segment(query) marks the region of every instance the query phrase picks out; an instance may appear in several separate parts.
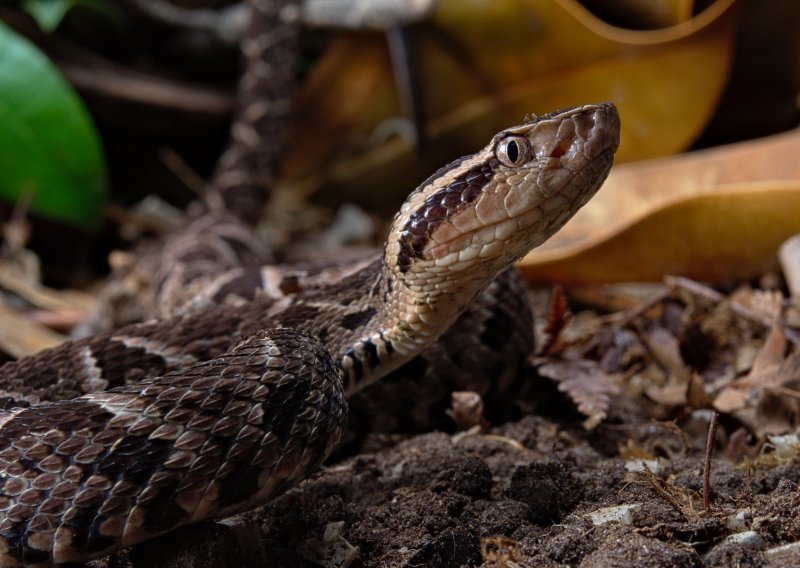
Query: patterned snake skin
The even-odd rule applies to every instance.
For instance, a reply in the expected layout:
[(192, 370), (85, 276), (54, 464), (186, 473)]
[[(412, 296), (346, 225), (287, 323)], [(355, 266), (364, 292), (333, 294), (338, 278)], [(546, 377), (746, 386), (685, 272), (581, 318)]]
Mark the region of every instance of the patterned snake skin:
[[(252, 0), (249, 30), (242, 48), (244, 64), (229, 145), (218, 164), (204, 200), (189, 209), (196, 213), (189, 223), (152, 246), (132, 264), (117, 272), (99, 298), (97, 312), (80, 326), (79, 337), (154, 317), (164, 319), (221, 304), (237, 305), (265, 294), (277, 299), (287, 294), (281, 280), (292, 281), (286, 288), (294, 292), (334, 281), (360, 263), (345, 267), (339, 259), (320, 272), (320, 267), (275, 266), (251, 226), (267, 199), (277, 170), (289, 102), (297, 42), (295, 20), (298, 4), (290, 0)], [(524, 381), (523, 370), (533, 345), (532, 318), (520, 276), (514, 268), (502, 273), (473, 303), (445, 335), (421, 355), (350, 401), (350, 419), (346, 440), (358, 443), (368, 434), (417, 431), (453, 427), (446, 412), (452, 390), (470, 390), (483, 394), (489, 409), (499, 409), (498, 403), (507, 401)]]
[(184, 525), (257, 507), (303, 479), (327, 457), (343, 435), (349, 397), (417, 356), (441, 337), (465, 309), (508, 265), (557, 231), (600, 187), (612, 164), (619, 137), (619, 119), (614, 105), (607, 103), (559, 111), (499, 132), (484, 149), (441, 168), (411, 194), (396, 216), (381, 257), (335, 283), (282, 299), (257, 298), (238, 307), (218, 306), (167, 319), (136, 324), (65, 344), (0, 368), (0, 398), (7, 409), (0, 417), (0, 566), (41, 565), (85, 561)]
[(297, 22), (299, 7), (297, 0), (248, 0), (251, 15), (246, 36), (241, 45), (244, 72), (238, 86), (236, 112), (231, 126), (228, 146), (218, 162), (208, 189), (201, 198), (189, 206), (189, 220), (184, 226), (140, 253), (135, 262), (117, 268), (109, 285), (100, 294), (98, 301), (100, 309), (83, 324), (77, 334), (83, 336), (153, 317), (168, 318), (191, 309), (202, 292), (207, 289), (209, 278), (243, 267), (260, 266), (273, 261), (272, 253), (264, 247), (253, 227), (263, 212), (276, 177), (287, 126), (297, 55)]

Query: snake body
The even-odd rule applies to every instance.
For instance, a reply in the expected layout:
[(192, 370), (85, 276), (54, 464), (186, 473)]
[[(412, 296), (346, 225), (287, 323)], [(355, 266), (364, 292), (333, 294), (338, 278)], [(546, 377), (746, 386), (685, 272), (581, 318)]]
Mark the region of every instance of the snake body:
[(82, 336), (152, 317), (167, 318), (185, 311), (196, 304), (198, 295), (207, 289), (209, 277), (244, 267), (271, 263), (274, 259), (252, 227), (261, 216), (276, 178), (287, 129), (298, 42), (297, 20), (300, 9), (298, 0), (247, 0), (250, 14), (246, 34), (241, 43), (243, 69), (237, 90), (235, 114), (231, 125), (228, 145), (216, 165), (209, 186), (202, 197), (189, 205), (187, 222), (115, 269), (109, 284), (99, 293), (98, 308), (76, 331)]
[(418, 355), (440, 337), (502, 270), (558, 230), (599, 188), (610, 169), (619, 138), (619, 121), (615, 106), (603, 102), (538, 117), (498, 133), (483, 150), (441, 168), (412, 192), (396, 216), (381, 257), (333, 284), (277, 300), (261, 297), (237, 307), (217, 306), (165, 320), (153, 320), (71, 342), (0, 368), (0, 399), (7, 410), (0, 416), (0, 566), (43, 565), (85, 561), (190, 523), (255, 508), (308, 476), (338, 444), (344, 430), (348, 398)]

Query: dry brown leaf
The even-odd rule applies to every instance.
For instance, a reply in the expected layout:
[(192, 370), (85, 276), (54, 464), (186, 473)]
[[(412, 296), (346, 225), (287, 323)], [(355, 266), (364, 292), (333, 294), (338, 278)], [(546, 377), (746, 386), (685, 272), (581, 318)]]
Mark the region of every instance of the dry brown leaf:
[(784, 277), (791, 296), (800, 297), (800, 233), (793, 236), (783, 243), (779, 250), (779, 258)]
[[(645, 388), (646, 395), (657, 403), (670, 407), (686, 405), (691, 374), (681, 356), (679, 343), (676, 337), (662, 327), (654, 324), (642, 336), (656, 364), (666, 372), (666, 379), (663, 383), (652, 381)], [(643, 373), (652, 376), (655, 369), (645, 369)]]
[(748, 400), (753, 400), (756, 395), (755, 389), (748, 389), (725, 387), (716, 397), (713, 402), (714, 408), (719, 412), (725, 414), (733, 414), (737, 411), (746, 408), (748, 404)]
[(729, 308), (743, 309), (757, 319), (764, 322), (769, 322), (773, 325), (782, 321), (783, 313), (783, 294), (778, 290), (765, 290), (753, 289), (748, 286), (744, 286), (733, 291), (728, 298), (727, 304)]
[(777, 434), (784, 433), (796, 427), (800, 418), (800, 392), (797, 388), (800, 378), (800, 351), (787, 356), (787, 342), (782, 325), (775, 325), (757, 353), (749, 373), (744, 377), (723, 388), (714, 399), (713, 405), (718, 411), (731, 414), (743, 423), (760, 438), (768, 434)]
[(481, 537), (481, 553), (483, 562), (491, 562), (498, 568), (509, 568), (516, 563), (523, 561), (522, 549), (521, 544), (516, 540), (503, 536)]
[(742, 382), (757, 385), (776, 385), (786, 381), (780, 377), (779, 371), (785, 360), (786, 355), (787, 341), (782, 326), (774, 325), (764, 343), (755, 356), (750, 372)]
[(419, 71), (428, 119), (426, 130), (430, 141), (424, 152), (416, 153), (406, 139), (391, 135), (406, 131), (409, 124), (395, 118), (402, 114), (389, 69), (389, 58), (383, 37), (365, 34), (340, 38), (318, 61), (301, 93), (284, 170), (287, 183), (299, 194), (317, 190), (323, 182), (338, 187), (341, 198), (388, 208), (429, 173), (447, 161), (484, 145), (488, 136), (529, 114), (590, 101), (611, 100), (619, 104), (622, 121), (622, 142), (616, 158), (623, 160), (669, 154), (685, 148), (697, 135), (715, 107), (730, 67), (736, 23), (735, 0), (718, 0), (698, 16), (673, 27), (650, 31), (630, 31), (604, 24), (574, 0), (481, 0), (465, 3), (458, 0), (443, 0), (432, 22), (413, 29), (413, 40), (419, 54)]
[[(616, 228), (612, 234), (607, 234), (608, 222), (597, 228), (600, 232), (580, 244), (532, 253), (521, 262), (520, 268), (528, 280), (570, 284), (606, 283), (618, 281), (660, 281), (665, 274), (677, 274), (703, 281), (726, 281), (752, 278), (774, 268), (777, 264), (776, 253), (781, 243), (800, 229), (800, 182), (765, 183), (722, 187), (707, 195), (700, 195), (662, 204), (650, 213), (622, 226), (612, 223)], [(614, 213), (619, 220), (626, 215), (618, 210)]]
[(547, 340), (542, 350), (542, 354), (547, 355), (552, 355), (559, 351), (561, 334), (572, 319), (562, 287), (556, 285), (551, 293), (550, 304), (543, 332), (547, 335)]
[(580, 412), (588, 417), (584, 424), (587, 429), (592, 429), (606, 417), (610, 401), (610, 396), (619, 392), (619, 388), (614, 378), (603, 371), (596, 362), (589, 360), (552, 360), (537, 367), (540, 374), (557, 382), (559, 391), (566, 393), (577, 405)]
[(697, 409), (707, 408), (711, 407), (712, 403), (711, 399), (706, 391), (705, 384), (702, 377), (696, 373), (693, 373), (690, 379), (686, 396), (686, 401), (690, 408)]
[[(604, 285), (569, 287), (569, 293), (570, 297), (582, 304), (589, 305), (605, 313), (611, 313), (640, 308), (645, 303), (649, 303), (652, 298), (663, 295), (667, 287), (662, 283), (623, 282), (621, 283)], [(661, 310), (657, 303), (644, 311)]]
[(5, 300), (0, 300), (0, 350), (16, 358), (24, 357), (59, 344), (66, 338), (52, 329), (56, 327), (65, 331), (70, 329), (85, 316), (96, 301), (89, 295), (76, 290), (55, 290), (40, 284), (39, 261), (37, 255), (26, 249), (20, 249), (15, 252), (13, 257), (0, 260), (0, 289), (22, 299), (35, 308), (27, 313), (18, 312), (8, 307)]
[(0, 302), (0, 350), (16, 358), (24, 357), (59, 344), (64, 341), (65, 337), (43, 326), (30, 321), (5, 305), (5, 303)]
[(677, 338), (664, 328), (658, 325), (652, 325), (644, 336), (647, 345), (656, 361), (666, 369), (671, 380), (685, 388), (688, 385), (691, 373), (684, 362), (680, 352), (680, 346)]
[(765, 138), (671, 157), (615, 167), (600, 192), (556, 235), (522, 261), (521, 266), (530, 279), (576, 283), (590, 283), (633, 280), (658, 280), (665, 274), (681, 274), (707, 281), (751, 277), (774, 265), (775, 252), (784, 240), (800, 230), (800, 217), (794, 214), (800, 202), (800, 162), (785, 158), (800, 153), (800, 132), (791, 132)]
[(647, 396), (652, 400), (666, 407), (677, 407), (686, 404), (687, 398), (687, 390), (686, 386), (670, 383), (660, 386), (653, 385), (646, 389)]
[(782, 315), (784, 297), (781, 292), (776, 290), (766, 290), (754, 289), (747, 287), (742, 287), (731, 293), (728, 299), (730, 303), (735, 303), (765, 321), (778, 322)]
[(0, 263), (0, 288), (18, 295), (35, 307), (58, 312), (90, 311), (95, 304), (95, 300), (92, 296), (76, 290), (56, 290), (39, 284), (38, 263), (35, 275), (22, 268), (17, 262), (3, 259)]

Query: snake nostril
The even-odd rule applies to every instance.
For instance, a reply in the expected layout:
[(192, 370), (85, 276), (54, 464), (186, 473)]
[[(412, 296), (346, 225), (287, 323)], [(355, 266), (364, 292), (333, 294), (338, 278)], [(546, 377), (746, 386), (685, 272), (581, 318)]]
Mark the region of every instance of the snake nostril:
[(555, 158), (559, 158), (563, 156), (567, 153), (567, 149), (563, 147), (563, 144), (559, 144), (554, 147), (549, 156), (550, 157)]

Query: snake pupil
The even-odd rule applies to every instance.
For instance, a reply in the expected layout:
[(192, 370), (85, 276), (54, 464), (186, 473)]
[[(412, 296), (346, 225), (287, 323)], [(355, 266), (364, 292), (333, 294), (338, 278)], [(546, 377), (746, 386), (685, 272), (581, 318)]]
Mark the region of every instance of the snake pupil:
[(506, 148), (507, 155), (510, 162), (516, 164), (519, 158), (519, 148), (517, 142), (512, 140), (508, 144)]
[(507, 167), (516, 168), (522, 166), (530, 158), (530, 150), (528, 142), (526, 138), (518, 136), (508, 136), (500, 141), (495, 150), (495, 156), (500, 163)]

